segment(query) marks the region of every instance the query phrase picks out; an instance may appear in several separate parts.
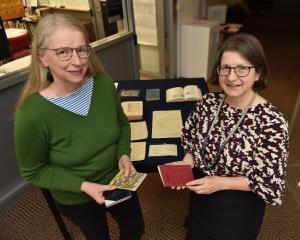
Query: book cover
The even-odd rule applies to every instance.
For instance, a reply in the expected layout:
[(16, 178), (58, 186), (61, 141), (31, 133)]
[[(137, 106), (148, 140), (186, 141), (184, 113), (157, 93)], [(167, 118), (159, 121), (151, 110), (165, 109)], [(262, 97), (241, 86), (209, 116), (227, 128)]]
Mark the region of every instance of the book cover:
[(192, 181), (193, 179), (192, 168), (188, 165), (159, 165), (158, 168), (159, 173), (164, 186), (165, 187), (181, 186), (185, 186), (187, 182)]
[(125, 101), (121, 103), (122, 106), (125, 114), (128, 118), (130, 120), (139, 120), (143, 118), (143, 102), (141, 101)]
[(146, 89), (146, 98), (145, 96), (146, 101), (156, 101), (160, 100), (160, 89)]
[(116, 186), (116, 188), (129, 190), (132, 191), (136, 191), (137, 189), (146, 177), (148, 175), (145, 173), (141, 173), (137, 172), (133, 173), (126, 177), (125, 176), (123, 171), (121, 171), (111, 180), (112, 181), (108, 184)]
[(131, 191), (122, 189), (114, 189), (116, 190), (109, 191), (105, 191), (103, 194), (103, 195), (105, 199), (105, 206), (108, 207), (112, 206), (116, 204), (124, 201), (131, 198), (132, 196)]
[(138, 89), (124, 89), (120, 90), (120, 96), (123, 97), (139, 97), (140, 95), (140, 90)]

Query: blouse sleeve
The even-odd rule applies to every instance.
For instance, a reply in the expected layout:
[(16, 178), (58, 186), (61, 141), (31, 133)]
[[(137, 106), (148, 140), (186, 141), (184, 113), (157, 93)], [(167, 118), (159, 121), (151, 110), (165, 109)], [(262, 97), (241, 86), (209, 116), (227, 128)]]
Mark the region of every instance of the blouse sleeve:
[(183, 128), (182, 127), (181, 139), (181, 143), (184, 150), (185, 154), (188, 153), (193, 154), (194, 150), (193, 149), (194, 144), (195, 146), (195, 141), (197, 141), (196, 132), (196, 131), (199, 127), (199, 119), (201, 119), (200, 113), (201, 103), (203, 101), (198, 101), (200, 102), (197, 102), (195, 107), (185, 122)]
[(285, 186), (286, 170), (289, 142), (288, 129), (287, 122), (276, 119), (269, 122), (263, 126), (259, 136), (253, 167), (246, 173), (246, 178), (251, 190), (259, 196), (266, 202), (272, 205), (281, 205), (283, 193)]

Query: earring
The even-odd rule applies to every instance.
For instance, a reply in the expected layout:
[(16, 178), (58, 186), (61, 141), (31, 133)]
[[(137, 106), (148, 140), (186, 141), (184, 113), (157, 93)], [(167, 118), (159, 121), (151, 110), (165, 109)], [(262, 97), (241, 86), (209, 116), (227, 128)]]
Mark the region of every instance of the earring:
[(53, 76), (50, 71), (48, 67), (47, 70), (46, 78), (48, 82), (53, 82), (54, 81)]

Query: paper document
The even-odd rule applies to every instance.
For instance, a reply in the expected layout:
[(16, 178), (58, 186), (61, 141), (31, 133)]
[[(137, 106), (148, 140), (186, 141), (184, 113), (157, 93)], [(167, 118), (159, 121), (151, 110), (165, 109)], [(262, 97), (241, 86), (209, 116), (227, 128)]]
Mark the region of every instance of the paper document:
[(131, 132), (131, 139), (132, 141), (146, 139), (148, 138), (148, 132), (147, 128), (146, 121), (143, 121), (139, 122), (130, 122)]
[(146, 151), (146, 142), (131, 142), (131, 156), (130, 154), (131, 161), (140, 161), (145, 159)]
[(181, 111), (179, 110), (171, 110), (167, 111), (153, 111), (152, 128), (152, 138), (178, 138), (181, 136), (182, 124), (182, 120)]
[(163, 144), (159, 145), (150, 145), (149, 150), (149, 157), (167, 156), (177, 156), (177, 145), (175, 144)]

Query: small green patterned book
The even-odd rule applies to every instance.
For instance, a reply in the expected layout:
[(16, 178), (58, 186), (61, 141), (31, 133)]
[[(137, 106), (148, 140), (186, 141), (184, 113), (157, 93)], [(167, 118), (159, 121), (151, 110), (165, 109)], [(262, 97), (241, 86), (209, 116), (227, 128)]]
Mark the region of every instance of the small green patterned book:
[(146, 177), (147, 174), (145, 173), (141, 173), (137, 172), (133, 173), (126, 177), (124, 176), (124, 172), (122, 171), (120, 171), (111, 181), (109, 184), (115, 186), (120, 189), (124, 189), (132, 191), (136, 191), (136, 190)]

